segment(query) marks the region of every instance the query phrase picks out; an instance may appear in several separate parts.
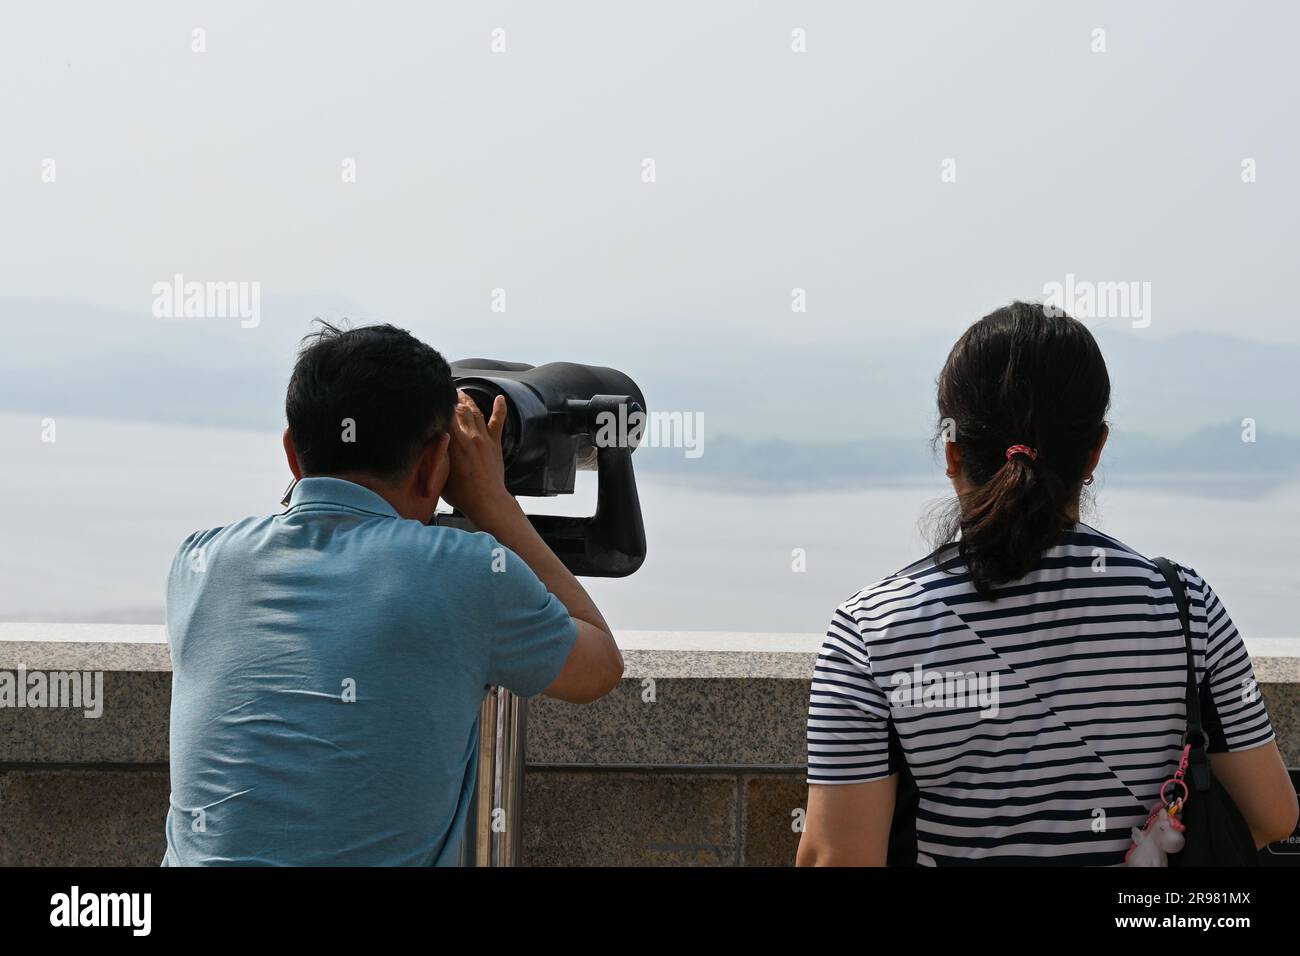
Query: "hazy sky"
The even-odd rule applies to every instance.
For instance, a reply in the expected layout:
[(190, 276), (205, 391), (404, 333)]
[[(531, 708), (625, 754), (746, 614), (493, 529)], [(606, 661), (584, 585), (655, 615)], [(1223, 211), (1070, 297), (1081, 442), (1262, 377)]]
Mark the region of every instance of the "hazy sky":
[[(1280, 3), (592, 3), (5, 3), (0, 19), (0, 299), (74, 300), (148, 316), (152, 283), (178, 272), (191, 279), (260, 281), (263, 296), (325, 297), (416, 329), (450, 354), (511, 354), (545, 343), (564, 357), (617, 361), (632, 349), (689, 367), (719, 349), (865, 341), (959, 328), (1013, 296), (1039, 297), (1045, 281), (1150, 281), (1153, 335), (1203, 328), (1266, 341), (1300, 342), (1291, 278), (1300, 250), (1300, 131), (1296, 123), (1298, 6)], [(793, 287), (807, 289), (807, 314), (790, 312)], [(507, 312), (491, 312), (491, 289), (506, 289)], [(1241, 182), (1242, 159), (1256, 160), (1257, 182)], [(193, 28), (206, 30), (206, 53), (192, 52)], [(941, 162), (956, 160), (956, 182), (941, 182)], [(356, 160), (356, 183), (341, 182), (344, 159)], [(794, 29), (806, 30), (806, 53), (791, 51)], [(42, 183), (42, 161), (53, 158), (58, 179)], [(643, 159), (655, 160), (656, 182), (642, 182)], [(504, 29), (505, 53), (490, 51), (495, 28)], [(1093, 52), (1095, 28), (1105, 30), (1105, 52)], [(270, 331), (248, 330), (249, 350)]]
[[(158, 586), (175, 541), (190, 529), (273, 508), (285, 478), (274, 437), (293, 348), (314, 314), (400, 323), (454, 357), (593, 361), (633, 372), (653, 408), (706, 412), (708, 435), (852, 442), (880, 434), (910, 436), (925, 457), (934, 379), (950, 341), (971, 321), (1013, 298), (1041, 298), (1045, 282), (1150, 283), (1148, 329), (1124, 319), (1094, 319), (1114, 375), (1119, 430), (1169, 437), (1257, 415), (1262, 439), (1296, 430), (1300, 321), (1291, 287), (1300, 250), (1298, 5), (1282, 3), (717, 3), (76, 3), (8, 1), (0, 12), (0, 413), (20, 460), (7, 474), (33, 541), (0, 588), (0, 610), (100, 614), (113, 602), (157, 616)], [(610, 583), (620, 626), (821, 627), (834, 600), (912, 557), (913, 503), (854, 509), (774, 496), (697, 502), (669, 479), (644, 483), (652, 557), (633, 588)], [(1204, 573), (1253, 581), (1285, 610), (1295, 587), (1222, 546), (1229, 528), (1266, 570), (1281, 567), (1291, 525), (1251, 500), (1208, 505), (1109, 493), (1102, 502), (1135, 529), (1146, 519), (1152, 548), (1187, 554)], [(153, 284), (179, 273), (192, 281), (261, 283), (262, 323), (246, 330), (235, 319), (156, 320)], [(729, 567), (730, 585), (698, 572), (723, 565), (698, 539), (726, 548), (739, 527), (754, 564)], [(102, 422), (103, 417), (258, 428), (235, 434)], [(788, 573), (791, 546), (809, 547), (816, 586)], [(102, 556), (128, 520), (135, 531), (130, 557)], [(60, 419), (58, 444), (38, 444), (45, 415)], [(113, 507), (84, 491), (88, 467)], [(742, 614), (757, 580), (770, 600)], [(792, 289), (805, 289), (807, 312), (792, 312)], [(1196, 467), (1224, 467), (1213, 453), (1196, 453)], [(505, 289), (506, 312), (491, 311), (493, 289)], [(869, 539), (901, 553), (859, 553)], [(1253, 160), (1257, 182), (1242, 182), (1242, 161)], [(1258, 617), (1257, 636), (1281, 618)]]

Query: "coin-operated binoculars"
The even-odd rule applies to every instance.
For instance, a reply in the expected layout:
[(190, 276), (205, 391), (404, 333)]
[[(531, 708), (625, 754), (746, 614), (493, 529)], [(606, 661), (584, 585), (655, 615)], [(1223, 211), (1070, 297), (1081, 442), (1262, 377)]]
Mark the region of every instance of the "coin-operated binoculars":
[[(597, 503), (591, 516), (529, 515), (529, 520), (549, 547), (576, 576), (624, 577), (638, 570), (646, 555), (646, 539), (631, 457), (640, 441), (646, 413), (642, 392), (629, 377), (615, 369), (561, 362), (539, 366), (483, 359), (469, 359), (450, 363), (454, 381), (489, 418), (496, 395), (506, 396), (507, 418), (502, 437), (506, 487), (515, 496), (535, 497), (573, 494), (577, 470), (597, 471)], [(490, 687), (481, 709), (476, 798), (467, 827), (462, 862), (473, 866), (512, 866), (518, 863), (528, 703), (504, 688)], [(475, 531), (467, 516), (454, 512), (436, 516), (435, 523)]]

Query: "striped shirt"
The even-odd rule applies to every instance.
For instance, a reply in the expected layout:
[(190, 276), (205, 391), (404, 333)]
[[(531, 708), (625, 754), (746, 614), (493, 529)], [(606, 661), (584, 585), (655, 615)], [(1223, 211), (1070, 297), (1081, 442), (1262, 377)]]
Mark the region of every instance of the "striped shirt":
[[(916, 862), (927, 866), (965, 863), (1105, 865), (1122, 863), (1133, 825), (1142, 825), (1179, 760), (1185, 724), (1186, 646), (1173, 596), (1153, 562), (1093, 528), (1077, 523), (1025, 578), (999, 588), (996, 603), (978, 596), (952, 545), (857, 593), (836, 609), (817, 663), (811, 689), (808, 725), (808, 783), (834, 785), (878, 780), (903, 770), (915, 781)], [(1218, 597), (1193, 569), (1180, 568), (1189, 600), (1195, 662), (1211, 752), (1247, 750), (1275, 739), (1243, 642)]]

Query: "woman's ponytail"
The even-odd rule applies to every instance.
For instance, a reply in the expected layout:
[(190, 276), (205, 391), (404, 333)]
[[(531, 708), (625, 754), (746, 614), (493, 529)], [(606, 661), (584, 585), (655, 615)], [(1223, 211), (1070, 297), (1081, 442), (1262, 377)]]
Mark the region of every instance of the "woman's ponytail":
[(1019, 579), (1031, 571), (1042, 553), (1059, 539), (1068, 521), (1065, 510), (1070, 498), (1069, 492), (1057, 476), (1025, 455), (1017, 454), (1008, 459), (984, 485), (973, 486), (960, 500), (958, 552), (970, 571), (976, 588), (988, 596), (993, 584)]

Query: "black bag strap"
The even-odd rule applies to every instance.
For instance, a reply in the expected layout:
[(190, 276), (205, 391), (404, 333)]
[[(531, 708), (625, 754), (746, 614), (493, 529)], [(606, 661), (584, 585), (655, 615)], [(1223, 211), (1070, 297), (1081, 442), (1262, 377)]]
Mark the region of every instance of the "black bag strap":
[(1207, 738), (1203, 728), (1199, 695), (1197, 685), (1194, 651), (1191, 631), (1189, 606), (1186, 592), (1177, 567), (1166, 558), (1156, 557), (1153, 561), (1173, 593), (1177, 607), (1186, 647), (1186, 707), (1187, 723), (1184, 742), (1203, 749), (1207, 744)]

